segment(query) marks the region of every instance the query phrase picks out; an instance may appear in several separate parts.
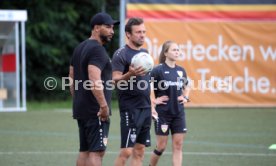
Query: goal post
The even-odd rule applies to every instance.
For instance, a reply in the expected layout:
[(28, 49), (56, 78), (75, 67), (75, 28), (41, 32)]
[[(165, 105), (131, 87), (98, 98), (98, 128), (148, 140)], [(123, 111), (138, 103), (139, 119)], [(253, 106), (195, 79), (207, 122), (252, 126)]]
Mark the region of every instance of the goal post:
[(0, 10), (0, 112), (21, 111), (26, 111), (26, 73), (25, 36), (25, 23), (27, 20), (27, 10)]

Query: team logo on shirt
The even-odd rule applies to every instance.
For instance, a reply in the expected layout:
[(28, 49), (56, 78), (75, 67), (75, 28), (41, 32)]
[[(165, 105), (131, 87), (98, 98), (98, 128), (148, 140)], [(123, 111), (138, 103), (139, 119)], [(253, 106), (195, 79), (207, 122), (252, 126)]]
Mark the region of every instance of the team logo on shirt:
[(183, 71), (177, 71), (177, 74), (180, 76), (178, 77), (183, 77)]
[(134, 133), (135, 134), (131, 134), (130, 137), (131, 141), (134, 143), (136, 139), (136, 134)]
[(164, 134), (168, 129), (168, 125), (164, 124), (162, 126), (161, 124), (161, 129)]
[(106, 146), (108, 141), (108, 139), (109, 138), (105, 137), (104, 136), (103, 141), (104, 146)]

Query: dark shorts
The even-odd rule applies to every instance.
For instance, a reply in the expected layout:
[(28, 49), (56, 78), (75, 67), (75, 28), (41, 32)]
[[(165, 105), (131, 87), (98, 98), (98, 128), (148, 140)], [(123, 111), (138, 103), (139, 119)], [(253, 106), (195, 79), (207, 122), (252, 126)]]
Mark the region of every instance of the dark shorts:
[(171, 131), (171, 134), (180, 133), (185, 133), (187, 132), (185, 118), (185, 112), (180, 113), (182, 114), (177, 115), (173, 115), (159, 114), (158, 116), (158, 120), (154, 120), (155, 130), (156, 135), (165, 135), (163, 136), (169, 135), (169, 131)]
[(80, 147), (79, 151), (82, 152), (87, 151), (92, 152), (105, 151), (106, 149), (108, 138), (109, 127), (110, 125), (110, 121), (104, 121), (106, 122), (101, 121), (97, 118), (93, 119), (79, 119), (77, 120), (79, 129), (79, 135)]
[(133, 147), (135, 143), (143, 144), (143, 145), (147, 146), (147, 147), (151, 145), (150, 138), (151, 118), (151, 110), (150, 108), (147, 108), (143, 109), (123, 110), (120, 111), (121, 123), (120, 122), (121, 128), (121, 148)]

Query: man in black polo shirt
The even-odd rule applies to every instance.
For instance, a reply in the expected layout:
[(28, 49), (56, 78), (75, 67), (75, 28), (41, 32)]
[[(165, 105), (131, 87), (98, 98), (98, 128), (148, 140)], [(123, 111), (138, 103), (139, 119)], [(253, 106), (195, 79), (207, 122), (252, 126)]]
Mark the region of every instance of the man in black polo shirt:
[[(145, 73), (144, 69), (140, 67), (135, 70), (131, 65), (131, 61), (134, 55), (140, 52), (147, 52), (145, 49), (141, 48), (144, 42), (146, 30), (143, 20), (139, 18), (130, 18), (125, 26), (125, 30), (128, 41), (126, 45), (119, 49), (114, 53), (112, 61), (113, 79), (116, 82), (118, 91), (120, 115), (121, 117), (121, 150), (119, 155), (115, 161), (115, 166), (121, 166), (126, 164), (128, 158), (132, 155), (132, 159), (130, 165), (142, 165), (145, 147), (150, 145), (151, 110), (150, 91), (150, 87), (149, 83), (150, 77), (149, 73)], [(127, 87), (119, 85), (126, 85), (127, 82)]]
[(111, 113), (110, 109), (111, 97), (111, 88), (107, 88), (108, 81), (111, 81), (112, 77), (112, 69), (109, 56), (107, 54), (103, 44), (110, 42), (114, 34), (113, 26), (120, 23), (112, 19), (111, 16), (105, 13), (98, 13), (92, 17), (90, 24), (91, 24), (91, 36), (87, 39), (79, 44), (75, 49), (71, 61), (69, 75), (73, 81), (73, 83), (70, 88), (73, 99), (73, 118), (77, 119), (79, 130), (80, 147), (79, 151), (80, 151), (77, 161), (77, 166), (102, 165), (102, 158), (103, 158), (107, 143), (109, 127), (109, 116)]

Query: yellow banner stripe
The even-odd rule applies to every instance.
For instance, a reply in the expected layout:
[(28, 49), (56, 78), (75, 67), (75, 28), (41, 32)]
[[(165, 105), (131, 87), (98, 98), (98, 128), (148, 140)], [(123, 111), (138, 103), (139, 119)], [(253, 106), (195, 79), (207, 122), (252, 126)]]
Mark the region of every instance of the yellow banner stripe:
[(127, 9), (130, 10), (149, 10), (172, 11), (276, 11), (276, 5), (271, 4), (269, 5), (262, 5), (258, 4), (254, 5), (194, 5), (166, 4), (127, 4)]

